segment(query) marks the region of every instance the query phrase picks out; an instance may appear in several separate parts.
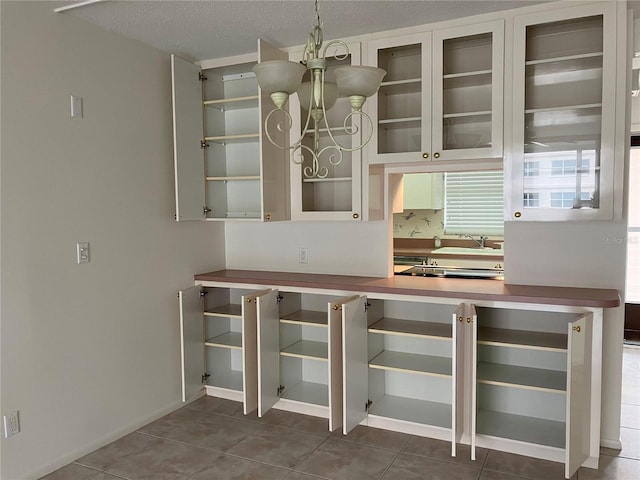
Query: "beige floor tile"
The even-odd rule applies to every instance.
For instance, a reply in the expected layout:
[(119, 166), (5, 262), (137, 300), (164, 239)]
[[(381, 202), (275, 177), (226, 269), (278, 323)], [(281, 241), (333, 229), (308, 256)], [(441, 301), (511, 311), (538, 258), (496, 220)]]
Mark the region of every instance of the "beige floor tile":
[(623, 404), (621, 411), (621, 426), (625, 428), (640, 429), (640, 405)]
[(560, 480), (564, 479), (564, 464), (503, 452), (499, 452), (491, 450), (488, 454), (484, 467), (485, 469), (523, 477), (535, 480)]
[(619, 458), (602, 455), (600, 458), (599, 470), (595, 470), (587, 468), (581, 468), (578, 473), (578, 480), (638, 480), (640, 477), (640, 461), (623, 458)]
[(244, 419), (257, 421), (259, 420), (255, 410), (244, 416), (243, 405), (241, 402), (209, 396), (205, 396), (196, 400), (184, 407), (186, 409), (196, 410), (207, 413), (212, 413), (236, 417)]
[(332, 434), (332, 438), (360, 444), (392, 450), (396, 451), (400, 451), (411, 437), (407, 434), (376, 428), (359, 425), (346, 435), (343, 435), (340, 429)]
[(481, 464), (474, 467), (437, 460), (430, 458), (401, 453), (395, 460), (381, 480), (449, 480), (453, 479), (460, 480), (476, 480), (480, 474)]
[(189, 480), (283, 480), (290, 474), (289, 470), (263, 464), (225, 454), (220, 456), (215, 462), (215, 464), (210, 466), (190, 477)]
[[(76, 464), (70, 464), (40, 479), (41, 480), (94, 480), (98, 475), (102, 475), (100, 471)], [(116, 478), (115, 476), (110, 478)]]
[(138, 430), (146, 434), (182, 442), (203, 448), (224, 452), (228, 450), (250, 435), (255, 435), (267, 430), (269, 428), (262, 424), (232, 417), (211, 413), (206, 413), (196, 410), (182, 409), (158, 420)]
[(403, 449), (403, 453), (407, 453), (424, 456), (444, 461), (448, 461), (469, 466), (482, 466), (485, 460), (488, 450), (480, 448), (476, 448), (476, 460), (472, 462), (470, 446), (466, 445), (456, 445), (456, 457), (451, 457), (451, 443), (449, 442), (422, 437), (413, 436)]
[(604, 455), (620, 457), (638, 460), (640, 460), (640, 430), (627, 428), (621, 428), (621, 434), (622, 450), (617, 450), (606, 448), (601, 448), (601, 454)]
[(333, 480), (365, 480), (378, 479), (384, 473), (396, 456), (396, 452), (329, 438), (304, 461), (295, 469), (299, 472), (323, 476)]
[(95, 452), (77, 461), (81, 464), (92, 466), (100, 465), (105, 472), (131, 480), (183, 480), (189, 476), (213, 464), (221, 454), (189, 445), (138, 433), (134, 433)]
[(263, 431), (259, 434), (249, 435), (228, 451), (229, 454), (269, 464), (291, 469), (300, 463), (312, 452), (325, 441), (326, 437), (303, 433), (271, 426), (271, 429)]
[(310, 434), (325, 436), (325, 437), (330, 435), (328, 423), (328, 419), (279, 410), (272, 409), (261, 419), (264, 424), (287, 428)]

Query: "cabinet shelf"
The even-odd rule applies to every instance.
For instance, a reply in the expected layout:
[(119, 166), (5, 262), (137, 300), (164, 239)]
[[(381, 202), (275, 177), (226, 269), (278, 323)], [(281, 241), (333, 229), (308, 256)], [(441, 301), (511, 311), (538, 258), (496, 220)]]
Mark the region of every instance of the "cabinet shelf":
[(206, 384), (214, 387), (243, 392), (243, 375), (242, 371), (231, 370), (223, 373), (213, 373)]
[(383, 95), (399, 95), (406, 94), (419, 93), (422, 87), (422, 78), (413, 78), (411, 79), (399, 80), (395, 81), (383, 82), (380, 86), (380, 90)]
[(479, 111), (465, 112), (457, 113), (443, 114), (444, 119), (458, 118), (469, 117), (490, 117), (492, 113), (489, 109), (488, 111)]
[(597, 109), (602, 107), (602, 103), (594, 103), (592, 104), (571, 105), (561, 106), (557, 106), (541, 108), (529, 109), (525, 109), (525, 114), (545, 113), (550, 112), (565, 112), (574, 110)]
[(205, 340), (205, 345), (211, 347), (218, 347), (234, 349), (242, 349), (242, 334), (239, 332), (227, 332), (218, 336)]
[(260, 175), (248, 175), (246, 176), (207, 176), (205, 181), (251, 181), (260, 180)]
[(478, 410), (477, 417), (477, 434), (509, 439), (553, 447), (560, 448), (565, 448), (566, 423), (562, 422), (505, 413), (487, 410)]
[(214, 307), (204, 312), (204, 316), (210, 316), (230, 318), (242, 318), (242, 306), (239, 304), (227, 304)]
[(282, 394), (281, 398), (309, 404), (314, 404), (329, 407), (328, 390), (328, 385), (311, 382), (302, 381), (294, 385), (285, 385), (285, 389)]
[(258, 133), (251, 133), (249, 134), (239, 134), (216, 136), (211, 136), (205, 137), (205, 141), (209, 141), (219, 143), (233, 143), (253, 141), (258, 141), (260, 136)]
[(382, 417), (417, 423), (445, 428), (451, 428), (451, 405), (447, 404), (389, 395), (384, 395), (374, 400), (373, 404), (369, 410), (369, 414)]
[(566, 372), (552, 370), (484, 362), (479, 362), (477, 368), (477, 381), (480, 383), (503, 386), (558, 393), (566, 393), (566, 385), (567, 379)]
[[(558, 71), (566, 71), (567, 69), (574, 70), (583, 68), (572, 68), (572, 65), (567, 65), (567, 63), (574, 64), (578, 67), (588, 64), (589, 59), (590, 60), (596, 59), (601, 60), (605, 52), (599, 51), (597, 52), (590, 52), (582, 54), (559, 56), (533, 60), (529, 60), (525, 62), (526, 66), (551, 64), (558, 63), (563, 63), (562, 68)], [(547, 73), (555, 73), (557, 70), (553, 70)]]
[(351, 182), (353, 179), (350, 177), (333, 177), (331, 178), (307, 178), (303, 179), (303, 183), (316, 183), (337, 182)]
[(403, 117), (403, 118), (381, 119), (378, 122), (379, 125), (385, 125), (396, 124), (416, 122), (417, 123), (421, 122), (421, 117)]
[(390, 335), (402, 335), (426, 338), (444, 339), (450, 341), (452, 336), (452, 328), (450, 324), (389, 318), (383, 318), (370, 326), (367, 330), (371, 333), (378, 333)]
[(318, 360), (327, 361), (328, 357), (328, 347), (327, 343), (307, 340), (301, 340), (280, 350), (280, 355), (285, 356)]
[(250, 96), (238, 97), (204, 101), (203, 103), (205, 107), (209, 107), (218, 109), (222, 111), (229, 110), (233, 110), (251, 108), (256, 108), (258, 104), (259, 95), (252, 95)]
[(327, 327), (328, 321), (327, 312), (304, 310), (300, 310), (287, 315), (279, 320), (282, 323), (295, 324), (312, 326)]
[(485, 69), (483, 70), (473, 71), (467, 72), (447, 74), (443, 75), (443, 79), (448, 79), (468, 77), (479, 76), (492, 75), (492, 69)]
[(567, 352), (567, 335), (563, 334), (505, 329), (482, 327), (478, 329), (478, 344), (528, 349), (555, 351)]
[(382, 370), (400, 371), (401, 372), (446, 377), (451, 377), (452, 373), (451, 358), (433, 356), (384, 350), (369, 362), (369, 367)]

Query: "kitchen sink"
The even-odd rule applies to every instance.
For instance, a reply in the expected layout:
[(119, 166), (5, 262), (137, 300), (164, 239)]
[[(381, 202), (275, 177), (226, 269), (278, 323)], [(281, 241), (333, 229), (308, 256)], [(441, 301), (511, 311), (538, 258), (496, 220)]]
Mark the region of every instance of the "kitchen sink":
[(487, 279), (504, 280), (504, 272), (502, 269), (451, 267), (440, 267), (432, 265), (417, 265), (400, 271), (396, 271), (395, 275), (434, 277), (467, 278), (478, 279)]

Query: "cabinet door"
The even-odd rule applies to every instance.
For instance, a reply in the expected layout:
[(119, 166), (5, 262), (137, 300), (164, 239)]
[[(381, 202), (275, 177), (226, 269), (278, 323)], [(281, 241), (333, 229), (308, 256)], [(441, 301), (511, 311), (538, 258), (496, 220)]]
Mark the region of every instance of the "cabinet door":
[(204, 135), (203, 118), (202, 87), (200, 79), (200, 68), (192, 63), (172, 54), (171, 58), (172, 80), (173, 143), (175, 177), (176, 221), (197, 220), (204, 220), (205, 194), (204, 154), (201, 145)]
[(343, 303), (341, 316), (343, 341), (342, 357), (343, 405), (343, 434), (347, 434), (366, 418), (368, 405), (368, 331), (367, 318), (365, 314), (366, 297), (357, 297), (347, 302)]
[(470, 440), (471, 450), (471, 459), (476, 460), (476, 442), (477, 420), (477, 363), (478, 353), (477, 349), (478, 327), (478, 318), (475, 305), (467, 305), (465, 311), (465, 321), (469, 340), (468, 344), (470, 361), (465, 363), (465, 369), (468, 373), (465, 372), (465, 379), (470, 379), (465, 383), (470, 386), (470, 396), (468, 404), (470, 413), (470, 428), (471, 436)]
[(258, 340), (258, 299), (271, 293), (269, 290), (251, 293), (242, 297), (242, 341), (243, 363), (243, 402), (245, 415), (255, 410), (258, 406), (258, 360), (257, 356)]
[(279, 399), (278, 394), (280, 383), (280, 347), (279, 338), (280, 332), (278, 302), (278, 291), (274, 290), (257, 296), (257, 342), (258, 356), (257, 360), (258, 370), (257, 374), (258, 382), (258, 416), (262, 417)]
[(461, 443), (465, 429), (465, 419), (467, 410), (465, 407), (465, 393), (467, 390), (465, 380), (465, 374), (468, 370), (464, 362), (467, 357), (464, 353), (465, 347), (465, 305), (460, 303), (453, 314), (452, 323), (452, 389), (452, 456), (456, 457), (456, 447), (457, 443)]
[[(296, 220), (314, 220), (325, 221), (340, 220), (361, 221), (363, 216), (362, 211), (362, 150), (349, 151), (343, 150), (344, 155), (339, 163), (334, 164), (329, 160), (338, 161), (338, 155), (335, 149), (326, 150), (319, 158), (319, 176), (314, 176), (313, 169), (312, 155), (303, 149), (293, 152), (293, 157), (299, 162), (302, 154), (302, 163), (294, 163), (289, 159), (291, 170), (291, 219)], [(351, 135), (344, 127), (345, 117), (352, 112), (348, 98), (338, 98), (337, 103), (327, 112), (326, 125), (323, 119), (319, 125), (318, 138), (320, 149), (332, 144), (328, 129), (337, 142), (347, 149), (354, 148), (363, 142), (362, 125), (359, 115), (351, 116)], [(327, 77), (332, 76), (331, 70), (340, 65), (360, 65), (360, 43), (348, 44), (348, 52), (341, 44), (329, 50), (332, 56), (327, 57), (328, 64)], [(290, 141), (292, 145), (297, 142), (307, 121), (307, 112), (301, 107), (297, 94), (289, 97), (289, 105), (292, 122)], [(310, 132), (306, 135), (303, 143), (311, 149), (313, 142), (313, 120), (308, 123)], [(292, 53), (290, 59), (297, 62), (300, 58), (299, 53)], [(338, 60), (336, 56), (348, 54), (348, 59)], [(308, 72), (302, 81), (307, 81)]]
[[(260, 144), (260, 173), (262, 189), (262, 219), (266, 221), (286, 220), (290, 218), (289, 207), (289, 190), (288, 186), (289, 174), (289, 161), (286, 151), (278, 148), (269, 141), (264, 130), (264, 121), (266, 116), (273, 108), (273, 103), (269, 95), (263, 95), (260, 90), (259, 97), (259, 121)], [(258, 40), (258, 61), (287, 60), (288, 54), (272, 46), (263, 40)], [(284, 132), (272, 132), (272, 138), (282, 145), (287, 145), (287, 139)]]
[(431, 33), (426, 33), (410, 35), (368, 42), (368, 63), (387, 71), (377, 95), (367, 100), (366, 110), (372, 118), (374, 126), (372, 137), (368, 149), (369, 164), (385, 163), (420, 162), (430, 159), (431, 143), (431, 127), (429, 123), (431, 108)]
[(616, 118), (625, 112), (616, 112), (616, 97), (621, 93), (615, 84), (619, 74), (616, 57), (617, 39), (626, 34), (626, 25), (616, 26), (616, 2), (603, 2), (595, 4), (518, 16), (514, 18), (513, 131), (512, 157), (505, 160), (506, 171), (511, 170), (511, 178), (504, 183), (508, 194), (507, 220), (540, 221), (613, 219), (614, 205)]
[(181, 367), (182, 401), (186, 402), (200, 395), (203, 388), (203, 377), (205, 366), (203, 311), (203, 307), (200, 293), (201, 289), (198, 285), (178, 292), (180, 317), (181, 355)]
[(433, 90), (432, 113), (432, 160), (455, 160), (479, 158), (498, 158), (502, 156), (503, 146), (503, 73), (504, 51), (504, 21), (489, 22), (433, 32)]
[(590, 455), (591, 409), (591, 368), (593, 323), (592, 314), (587, 314), (576, 321), (568, 324), (567, 388), (566, 421), (567, 426), (566, 437), (566, 447), (565, 477), (570, 479)]

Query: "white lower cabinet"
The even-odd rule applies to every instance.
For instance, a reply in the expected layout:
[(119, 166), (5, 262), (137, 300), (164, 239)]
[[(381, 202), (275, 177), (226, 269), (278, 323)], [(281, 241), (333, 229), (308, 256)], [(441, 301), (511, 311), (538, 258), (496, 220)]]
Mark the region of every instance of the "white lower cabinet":
[(201, 395), (203, 386), (208, 394), (243, 402), (245, 415), (257, 408), (257, 312), (254, 298), (264, 292), (254, 292), (250, 290), (233, 288), (203, 288), (197, 286), (186, 290), (179, 292), (180, 310), (182, 393), (182, 401), (189, 401)]
[(464, 302), (459, 299), (387, 294), (349, 295), (344, 292), (316, 289), (282, 291), (266, 286), (252, 290), (235, 286), (203, 288), (199, 286), (180, 292), (182, 349), (183, 401), (187, 401), (205, 393), (243, 402), (245, 414), (257, 410), (258, 417), (275, 408), (327, 418), (329, 431), (340, 429), (345, 435), (360, 424), (443, 440), (450, 442), (453, 457), (459, 444), (471, 445), (471, 460), (475, 460), (476, 446), (565, 463), (565, 478), (570, 478), (582, 465), (597, 469), (599, 453), (601, 381), (602, 309), (506, 302)]
[(600, 415), (592, 407), (592, 360), (598, 361), (599, 355), (593, 356), (593, 313), (536, 312), (506, 308), (477, 308), (472, 305), (470, 332), (475, 341), (472, 354), (473, 368), (472, 402), (475, 406), (472, 433), (478, 446), (545, 458), (565, 463), (565, 477), (569, 479), (591, 455), (598, 456), (598, 435), (593, 438), (595, 423), (594, 418)]

